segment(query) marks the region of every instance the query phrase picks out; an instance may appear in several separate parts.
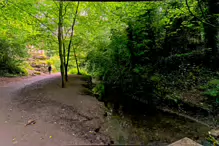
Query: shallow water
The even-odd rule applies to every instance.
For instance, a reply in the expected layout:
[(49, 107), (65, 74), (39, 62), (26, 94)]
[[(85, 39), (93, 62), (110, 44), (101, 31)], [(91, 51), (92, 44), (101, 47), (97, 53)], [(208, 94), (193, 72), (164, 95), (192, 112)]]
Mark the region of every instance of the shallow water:
[(122, 113), (118, 114), (110, 112), (107, 118), (106, 130), (115, 142), (115, 144), (137, 144), (152, 145), (156, 145), (161, 146), (169, 144), (182, 138), (187, 137), (199, 143), (205, 140), (207, 134), (210, 129), (205, 126), (185, 118), (181, 117), (171, 114), (159, 111), (152, 115), (146, 115), (140, 114), (136, 115), (130, 114), (126, 114)]

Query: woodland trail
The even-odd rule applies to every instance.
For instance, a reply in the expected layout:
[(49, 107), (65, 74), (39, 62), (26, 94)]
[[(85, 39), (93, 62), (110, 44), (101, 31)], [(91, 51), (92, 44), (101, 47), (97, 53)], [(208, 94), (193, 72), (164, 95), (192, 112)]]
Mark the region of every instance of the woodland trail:
[[(69, 83), (67, 84), (67, 88), (62, 89), (60, 86), (60, 74), (54, 74), (52, 75), (38, 76), (30, 78), (25, 78), (16, 82), (12, 82), (7, 84), (0, 81), (0, 146), (10, 146), (14, 145), (21, 146), (59, 146), (91, 144), (107, 144), (110, 140), (108, 136), (106, 136), (101, 128), (104, 122), (104, 106), (93, 97), (88, 95), (83, 95), (81, 90), (84, 90), (82, 76), (72, 75), (69, 78)], [(32, 125), (25, 126), (28, 120), (33, 119), (36, 123)]]

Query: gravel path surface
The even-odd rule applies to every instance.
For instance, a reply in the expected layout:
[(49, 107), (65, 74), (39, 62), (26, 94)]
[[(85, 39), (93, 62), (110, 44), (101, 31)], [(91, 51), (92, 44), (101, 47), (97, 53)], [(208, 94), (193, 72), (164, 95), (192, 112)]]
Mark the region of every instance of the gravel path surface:
[[(69, 81), (66, 88), (62, 89), (60, 86), (60, 74), (55, 74), (51, 75), (39, 76), (29, 78), (25, 78), (15, 82), (1, 84), (1, 79), (0, 82), (0, 146), (10, 146), (14, 145), (21, 146), (60, 146), (94, 144), (109, 144), (110, 138), (102, 132), (105, 131), (101, 127), (104, 122), (104, 105), (91, 96), (80, 94), (85, 87), (81, 86), (85, 83), (82, 79), (82, 76), (73, 75), (69, 77)], [(28, 122), (29, 119), (36, 123), (25, 126)]]

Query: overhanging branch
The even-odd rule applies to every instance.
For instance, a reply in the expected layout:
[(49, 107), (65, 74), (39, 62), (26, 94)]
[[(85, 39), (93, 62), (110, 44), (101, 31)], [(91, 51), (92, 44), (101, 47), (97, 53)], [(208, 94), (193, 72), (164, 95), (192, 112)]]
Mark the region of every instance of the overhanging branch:
[(39, 19), (33, 15), (22, 8), (16, 5), (15, 3), (9, 2), (10, 3), (15, 6), (15, 7), (23, 12), (24, 12), (36, 19), (39, 23), (46, 27), (48, 31), (49, 30), (55, 37), (57, 35), (45, 24)]
[(192, 16), (193, 16), (201, 22), (205, 24), (209, 25), (213, 27), (218, 27), (216, 26), (211, 24), (207, 22), (206, 22), (194, 15), (190, 9), (188, 2), (188, 0), (184, 0), (186, 1), (186, 5), (188, 9), (188, 10)]

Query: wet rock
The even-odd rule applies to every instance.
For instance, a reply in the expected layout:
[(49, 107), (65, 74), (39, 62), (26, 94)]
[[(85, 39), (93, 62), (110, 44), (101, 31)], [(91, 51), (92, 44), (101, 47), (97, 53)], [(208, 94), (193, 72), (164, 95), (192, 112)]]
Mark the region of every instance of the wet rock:
[(167, 146), (169, 144), (161, 142), (157, 141), (158, 142), (151, 142), (146, 145), (148, 146)]
[(186, 137), (184, 138), (179, 140), (167, 146), (203, 146), (201, 144), (197, 143), (194, 141)]
[(219, 128), (215, 128), (217, 129), (213, 129), (210, 131), (209, 132), (210, 135), (217, 138), (219, 137)]
[(212, 146), (212, 143), (208, 142), (210, 141), (204, 140), (204, 142), (203, 140), (201, 144), (204, 146)]

